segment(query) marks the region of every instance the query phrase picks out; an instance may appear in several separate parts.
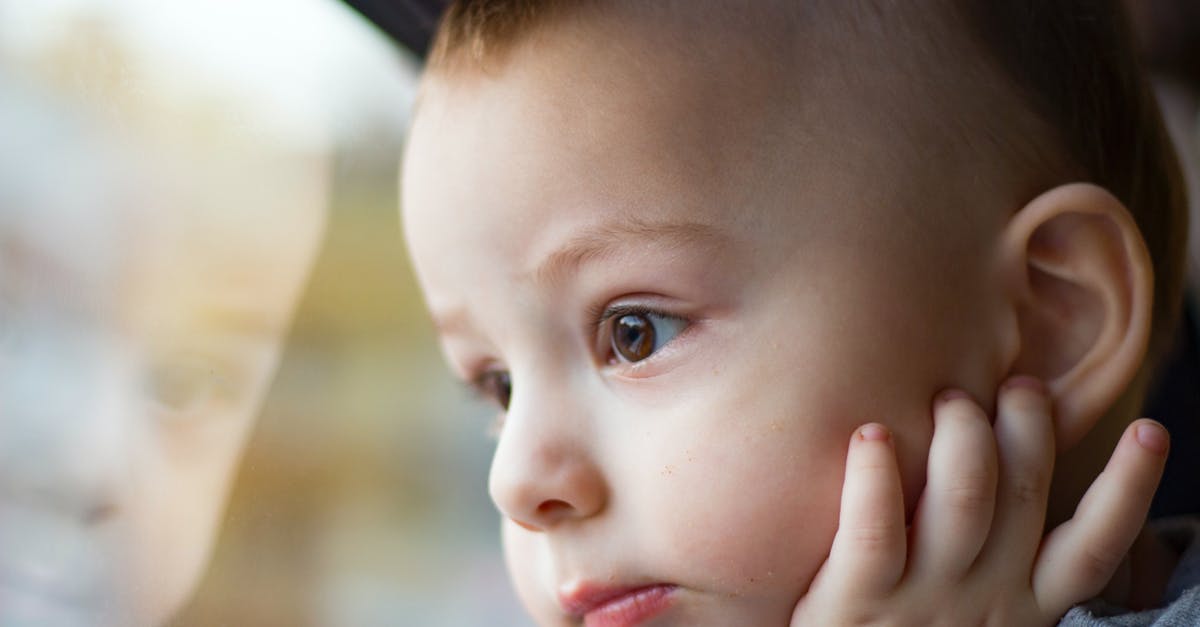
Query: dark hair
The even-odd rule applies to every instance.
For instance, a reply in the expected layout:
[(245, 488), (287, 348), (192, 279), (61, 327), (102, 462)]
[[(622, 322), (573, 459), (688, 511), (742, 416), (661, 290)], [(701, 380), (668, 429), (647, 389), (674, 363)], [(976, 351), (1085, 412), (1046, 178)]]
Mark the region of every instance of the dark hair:
[[(1012, 90), (1045, 132), (1006, 143), (1028, 143), (1035, 153), (1053, 152), (1052, 158), (1021, 164), (1025, 172), (1037, 170), (1037, 193), (1053, 185), (1084, 179), (1108, 189), (1129, 208), (1148, 246), (1155, 276), (1151, 359), (1163, 353), (1174, 331), (1182, 294), (1188, 216), (1182, 177), (1156, 103), (1139, 64), (1129, 21), (1119, 0), (850, 0), (835, 2), (810, 1), (806, 5), (833, 10), (821, 11), (824, 20), (855, 21), (869, 15), (884, 19), (900, 16), (954, 16), (957, 20), (912, 20), (917, 28), (966, 28), (968, 37), (1008, 81)], [(456, 0), (447, 10), (434, 41), (428, 67), (434, 71), (451, 71), (459, 62), (479, 63), (499, 57), (533, 30), (565, 12), (603, 4), (602, 0)], [(697, 3), (693, 11), (703, 11), (705, 3)], [(1008, 129), (1009, 135), (1023, 132), (1018, 129)], [(943, 33), (924, 33), (935, 38)]]
[(1188, 213), (1182, 178), (1156, 102), (1135, 53), (1134, 38), (1122, 5), (1117, 0), (974, 0), (966, 4), (968, 17), (982, 46), (1011, 77), (1032, 110), (1056, 131), (1059, 145), (1091, 181), (1109, 190), (1129, 208), (1147, 244), (1155, 273), (1153, 355), (1164, 349), (1176, 324), (1183, 288)]

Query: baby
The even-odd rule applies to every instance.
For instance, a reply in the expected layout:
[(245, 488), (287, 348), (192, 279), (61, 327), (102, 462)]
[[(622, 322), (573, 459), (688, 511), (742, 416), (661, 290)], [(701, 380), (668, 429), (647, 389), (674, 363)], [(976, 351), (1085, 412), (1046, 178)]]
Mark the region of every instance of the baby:
[[(1180, 557), (1149, 532), (1141, 534), (1128, 568), (1117, 566), (1138, 535), (1166, 453), (1167, 434), (1152, 421), (1133, 421), (1153, 359), (1171, 332), (1178, 303), (1186, 217), (1160, 122), (1129, 54), (1122, 18), (1114, 2), (833, 1), (681, 2), (460, 1), (449, 8), (431, 54), (403, 166), (403, 219), (414, 265), (453, 370), (502, 409), (489, 489), (502, 515), (506, 559), (520, 599), (541, 625), (1054, 624), (1071, 606), (1098, 594), (1134, 608), (1167, 602), (1198, 582), (1169, 578)], [(1200, 595), (1193, 587), (1169, 611), (1195, 612)], [(1074, 608), (1065, 620), (1087, 621), (1091, 609)]]
[[(95, 110), (0, 70), (0, 222), (0, 626), (90, 627), (163, 625), (186, 599), (203, 571), (239, 455), (279, 361), (286, 331), (324, 231), (324, 163), (261, 144), (213, 154), (141, 135), (129, 127), (115, 129)], [(205, 137), (219, 143), (228, 134), (209, 130)]]

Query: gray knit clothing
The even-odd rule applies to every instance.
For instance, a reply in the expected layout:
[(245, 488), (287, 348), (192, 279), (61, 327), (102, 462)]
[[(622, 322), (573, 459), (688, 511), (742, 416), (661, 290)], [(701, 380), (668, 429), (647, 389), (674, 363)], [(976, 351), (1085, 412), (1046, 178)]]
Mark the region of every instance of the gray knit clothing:
[(1140, 612), (1133, 612), (1096, 600), (1072, 608), (1058, 624), (1063, 627), (1200, 627), (1200, 517), (1185, 517), (1154, 523), (1154, 529), (1167, 545), (1181, 553), (1180, 561), (1170, 580), (1165, 598), (1168, 602), (1164, 607)]

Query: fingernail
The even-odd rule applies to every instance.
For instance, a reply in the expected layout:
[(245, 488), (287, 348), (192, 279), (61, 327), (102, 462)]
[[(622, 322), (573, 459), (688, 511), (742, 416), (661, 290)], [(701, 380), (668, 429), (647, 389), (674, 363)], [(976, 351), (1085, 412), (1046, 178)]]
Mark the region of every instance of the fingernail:
[(865, 441), (887, 441), (890, 436), (888, 429), (882, 425), (873, 423), (863, 426), (859, 431), (859, 438)]
[(940, 406), (954, 400), (963, 399), (969, 399), (970, 395), (964, 391), (959, 389), (947, 389), (938, 394), (935, 400), (935, 405)]
[(1158, 455), (1162, 455), (1167, 452), (1169, 444), (1169, 436), (1163, 427), (1154, 422), (1147, 422), (1138, 425), (1135, 431), (1136, 438), (1142, 447)]
[(1036, 392), (1045, 393), (1045, 387), (1041, 380), (1035, 377), (1027, 375), (1016, 375), (1008, 379), (1002, 386), (1005, 389), (1022, 388), (1029, 389)]

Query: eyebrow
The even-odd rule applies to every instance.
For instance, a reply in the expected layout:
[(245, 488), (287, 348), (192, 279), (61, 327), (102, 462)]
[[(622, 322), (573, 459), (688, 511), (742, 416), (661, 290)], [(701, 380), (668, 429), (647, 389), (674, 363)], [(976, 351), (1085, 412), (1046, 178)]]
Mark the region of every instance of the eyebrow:
[[(584, 265), (608, 259), (632, 245), (652, 244), (666, 250), (701, 247), (715, 251), (729, 245), (733, 239), (722, 230), (710, 225), (696, 222), (668, 222), (650, 221), (639, 218), (623, 218), (587, 228), (569, 239), (537, 264), (536, 269), (522, 276), (543, 288), (559, 285)], [(461, 308), (452, 308), (432, 315), (435, 328), (441, 336), (460, 334), (474, 327), (468, 310)]]
[(635, 245), (653, 245), (667, 251), (680, 249), (701, 247), (715, 251), (729, 245), (731, 238), (725, 232), (711, 225), (695, 222), (655, 222), (637, 218), (632, 218), (602, 224), (588, 229), (570, 239), (543, 259), (532, 274), (534, 282), (543, 286), (552, 286), (560, 283), (579, 270), (582, 266), (612, 258), (620, 251)]

